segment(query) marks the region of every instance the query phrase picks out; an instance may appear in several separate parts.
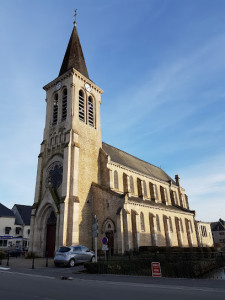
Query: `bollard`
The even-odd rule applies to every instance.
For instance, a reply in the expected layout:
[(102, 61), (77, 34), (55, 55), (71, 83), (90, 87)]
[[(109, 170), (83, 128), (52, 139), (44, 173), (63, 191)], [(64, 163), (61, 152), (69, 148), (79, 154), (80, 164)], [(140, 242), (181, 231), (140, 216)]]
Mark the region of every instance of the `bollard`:
[(2, 265), (2, 258), (0, 258), (0, 265)]
[(7, 255), (7, 262), (6, 266), (9, 266), (9, 252)]
[(32, 269), (34, 269), (34, 260), (35, 256), (33, 252), (32, 259)]
[(46, 267), (48, 267), (48, 251), (46, 251)]

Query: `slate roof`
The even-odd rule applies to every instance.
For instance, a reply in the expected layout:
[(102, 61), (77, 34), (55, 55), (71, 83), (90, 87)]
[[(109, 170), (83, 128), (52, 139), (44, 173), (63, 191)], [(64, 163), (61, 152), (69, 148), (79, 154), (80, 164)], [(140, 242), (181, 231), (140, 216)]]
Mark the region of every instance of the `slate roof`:
[(154, 178), (159, 179), (163, 181), (170, 182), (168, 181), (172, 180), (173, 184), (176, 185), (176, 182), (160, 168), (153, 165), (140, 159), (125, 152), (110, 145), (103, 142), (102, 145), (103, 150), (108, 154), (113, 162), (120, 164), (129, 168), (133, 170)]
[(2, 204), (0, 202), (0, 217), (14, 217), (14, 213), (8, 208)]
[(211, 230), (214, 231), (224, 231), (225, 229), (225, 221), (221, 219), (218, 219), (220, 220), (216, 222), (212, 222), (211, 225)]
[(89, 79), (89, 77), (84, 57), (79, 38), (77, 30), (76, 24), (75, 24), (72, 32), (71, 35), (67, 48), (62, 64), (59, 74), (59, 76), (63, 75), (65, 73), (69, 70), (73, 68), (80, 72), (84, 76)]
[(14, 206), (16, 207), (23, 221), (24, 225), (30, 225), (31, 214), (32, 206), (23, 205), (15, 204)]

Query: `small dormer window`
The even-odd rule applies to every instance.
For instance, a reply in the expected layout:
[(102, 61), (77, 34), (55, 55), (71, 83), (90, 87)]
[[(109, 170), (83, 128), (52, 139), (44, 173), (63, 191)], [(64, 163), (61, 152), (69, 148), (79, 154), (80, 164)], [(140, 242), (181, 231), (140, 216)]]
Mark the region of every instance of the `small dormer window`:
[(5, 234), (9, 234), (11, 230), (11, 227), (5, 227)]
[(16, 227), (15, 232), (17, 233), (15, 234), (20, 234), (21, 228), (20, 227)]
[(30, 229), (27, 230), (28, 236), (30, 233)]

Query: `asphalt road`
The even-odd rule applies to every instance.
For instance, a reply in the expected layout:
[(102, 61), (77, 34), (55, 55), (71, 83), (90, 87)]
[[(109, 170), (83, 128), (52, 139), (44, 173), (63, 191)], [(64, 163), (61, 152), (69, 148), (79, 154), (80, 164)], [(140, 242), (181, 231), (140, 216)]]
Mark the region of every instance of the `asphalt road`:
[(224, 281), (218, 281), (200, 280), (187, 280), (171, 279), (167, 280), (161, 279), (146, 282), (143, 280), (136, 280), (121, 276), (106, 276), (106, 277), (95, 275), (91, 277), (87, 276), (76, 276), (69, 280), (63, 280), (59, 277), (40, 275), (34, 274), (0, 270), (0, 300), (6, 300), (19, 299), (23, 300), (44, 299), (48, 300), (57, 299), (68, 300), (66, 299), (91, 300), (111, 299), (118, 300), (123, 299), (136, 300), (155, 299), (159, 300), (162, 299), (202, 300), (209, 300), (225, 299), (225, 286)]

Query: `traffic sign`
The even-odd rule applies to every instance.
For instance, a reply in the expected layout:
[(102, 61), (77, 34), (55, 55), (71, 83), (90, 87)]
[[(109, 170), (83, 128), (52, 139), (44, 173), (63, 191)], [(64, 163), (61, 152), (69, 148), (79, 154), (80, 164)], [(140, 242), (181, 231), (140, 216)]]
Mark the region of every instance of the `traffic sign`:
[(161, 274), (161, 270), (160, 263), (158, 262), (153, 262), (151, 263), (152, 271), (152, 277), (159, 277), (163, 276)]
[(108, 245), (103, 244), (102, 249), (104, 251), (108, 251)]
[(102, 243), (103, 245), (107, 245), (108, 242), (108, 238), (107, 237), (103, 237), (102, 239)]

